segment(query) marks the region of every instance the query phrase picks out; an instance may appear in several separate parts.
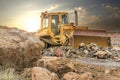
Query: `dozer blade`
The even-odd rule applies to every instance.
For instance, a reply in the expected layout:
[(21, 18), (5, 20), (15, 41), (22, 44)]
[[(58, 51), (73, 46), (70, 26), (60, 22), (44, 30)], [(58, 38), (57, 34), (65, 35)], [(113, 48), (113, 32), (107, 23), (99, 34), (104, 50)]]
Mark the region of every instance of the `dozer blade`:
[(88, 44), (91, 43), (95, 43), (99, 46), (104, 47), (110, 47), (111, 46), (111, 42), (110, 37), (109, 37), (107, 32), (103, 30), (88, 30), (90, 29), (86, 30), (75, 29), (73, 35), (72, 44), (73, 42), (72, 47), (77, 48), (78, 48), (79, 44), (82, 43)]

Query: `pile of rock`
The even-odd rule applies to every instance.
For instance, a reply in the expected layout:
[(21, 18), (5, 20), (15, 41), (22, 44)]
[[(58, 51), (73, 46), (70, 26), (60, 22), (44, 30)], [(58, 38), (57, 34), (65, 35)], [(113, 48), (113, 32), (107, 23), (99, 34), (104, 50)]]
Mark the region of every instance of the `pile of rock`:
[[(37, 65), (37, 67), (32, 68), (32, 80), (44, 80), (42, 79), (47, 80), (74, 80), (72, 79), (77, 80), (93, 80), (93, 74), (90, 72), (84, 72), (84, 68), (86, 67), (81, 67), (83, 66), (84, 66), (84, 65), (77, 62), (75, 62), (71, 60), (66, 58), (50, 57), (42, 57), (42, 59), (38, 60)], [(85, 66), (89, 68), (90, 66), (85, 65)]]
[(90, 65), (78, 62), (79, 61), (74, 61), (69, 58), (65, 58), (61, 57), (62, 58), (54, 57), (42, 57), (42, 59), (39, 59), (36, 64), (36, 67), (31, 68), (32, 72), (31, 71), (32, 76), (32, 80), (111, 80), (109, 79), (114, 80), (119, 80), (119, 75), (115, 74), (117, 73), (120, 73), (120, 69), (107, 69), (103, 67), (92, 65)]
[(100, 59), (105, 59), (110, 58), (119, 57), (120, 53), (120, 51), (118, 50), (116, 50), (112, 48), (107, 48), (99, 47), (94, 43), (87, 44), (87, 45), (83, 43), (80, 44), (78, 49), (74, 49), (70, 47), (63, 46), (59, 47), (55, 47), (43, 50), (42, 54), (45, 56), (55, 56), (62, 57), (73, 58), (88, 57), (92, 57), (93, 58), (94, 57)]
[(40, 67), (34, 67), (32, 70), (32, 80), (93, 80), (93, 76), (91, 72), (87, 72), (82, 74), (80, 74), (73, 72), (69, 72), (63, 75), (64, 76), (60, 79), (57, 75), (58, 74), (52, 73), (48, 70), (44, 68)]
[(29, 67), (33, 65), (34, 61), (35, 61), (39, 58), (41, 57), (41, 50), (43, 47), (42, 43), (43, 44), (39, 39), (38, 39), (33, 36), (31, 36), (33, 35), (29, 33), (29, 35), (27, 32), (13, 28), (0, 28), (0, 65), (2, 65), (6, 67), (11, 67), (20, 68)]

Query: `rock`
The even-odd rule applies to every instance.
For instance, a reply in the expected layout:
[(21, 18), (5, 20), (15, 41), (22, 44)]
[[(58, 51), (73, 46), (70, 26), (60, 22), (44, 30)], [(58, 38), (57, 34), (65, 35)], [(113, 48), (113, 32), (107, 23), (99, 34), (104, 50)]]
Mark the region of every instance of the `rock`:
[(20, 75), (16, 74), (16, 72), (14, 68), (8, 68), (6, 69), (2, 69), (0, 72), (0, 80), (24, 80)]
[(61, 76), (65, 73), (71, 71), (76, 71), (76, 67), (75, 69), (74, 65), (69, 59), (61, 57), (62, 58), (54, 57), (41, 57), (43, 58), (37, 61), (37, 66), (46, 68), (52, 72), (54, 72), (60, 76)]
[(82, 48), (86, 46), (85, 43), (80, 43), (79, 46), (79, 48)]
[(86, 49), (90, 52), (91, 50), (91, 46), (90, 45), (86, 45)]
[(32, 69), (30, 68), (25, 68), (23, 73), (21, 75), (25, 78), (31, 78), (32, 76)]
[(112, 55), (112, 53), (110, 51), (106, 50), (104, 51), (107, 52), (108, 55)]
[(80, 75), (74, 72), (70, 72), (66, 73), (63, 77), (62, 80), (80, 80)]
[(93, 80), (93, 76), (91, 72), (88, 72), (81, 74), (79, 78), (81, 78), (78, 80)]
[(109, 74), (110, 72), (110, 70), (106, 69), (105, 72), (105, 74)]
[(119, 62), (120, 62), (120, 57), (114, 57), (114, 61)]
[(71, 57), (70, 53), (70, 49), (65, 53), (65, 57), (68, 57), (66, 58)]
[(114, 74), (115, 77), (116, 75), (119, 79), (118, 80), (120, 79), (120, 69), (118, 68), (114, 68), (110, 70), (110, 74)]
[(77, 70), (75, 66), (75, 63), (71, 62), (70, 62), (65, 65), (69, 68), (70, 68), (71, 71), (73, 71), (77, 72)]
[(43, 55), (46, 56), (52, 56), (53, 52), (52, 54), (51, 52), (46, 50), (46, 52), (45, 50)]
[(59, 78), (55, 73), (51, 73), (51, 72), (44, 68), (39, 67), (36, 67), (32, 68), (32, 80), (59, 80)]
[(59, 58), (57, 57), (43, 57), (37, 61), (37, 66), (47, 67), (46, 66), (47, 64), (52, 61), (55, 61)]
[(103, 59), (110, 58), (111, 54), (105, 51), (98, 51), (93, 55), (99, 59)]
[(119, 50), (120, 52), (120, 45), (113, 45), (113, 49), (115, 50)]
[(89, 54), (89, 51), (85, 49), (83, 52), (87, 55)]
[(96, 51), (100, 48), (96, 46), (93, 46), (90, 48), (94, 51)]
[(93, 50), (91, 51), (95, 51), (99, 49), (100, 48), (96, 45), (98, 44), (93, 43), (89, 43), (91, 44), (86, 45), (86, 47), (89, 51)]

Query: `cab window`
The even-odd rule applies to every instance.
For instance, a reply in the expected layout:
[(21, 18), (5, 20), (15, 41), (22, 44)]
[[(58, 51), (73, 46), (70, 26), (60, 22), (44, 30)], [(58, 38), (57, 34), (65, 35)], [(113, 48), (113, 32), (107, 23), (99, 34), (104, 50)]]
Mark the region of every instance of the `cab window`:
[(43, 26), (44, 28), (48, 27), (48, 17), (45, 17), (43, 20)]
[(68, 24), (68, 20), (67, 15), (62, 15), (62, 24)]

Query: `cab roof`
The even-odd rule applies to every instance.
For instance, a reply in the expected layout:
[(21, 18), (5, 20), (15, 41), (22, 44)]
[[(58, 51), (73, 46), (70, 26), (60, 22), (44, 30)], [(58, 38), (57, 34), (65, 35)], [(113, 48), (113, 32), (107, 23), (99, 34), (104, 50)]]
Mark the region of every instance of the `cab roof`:
[(42, 14), (68, 14), (68, 12), (50, 12), (44, 11), (46, 12), (42, 12)]

